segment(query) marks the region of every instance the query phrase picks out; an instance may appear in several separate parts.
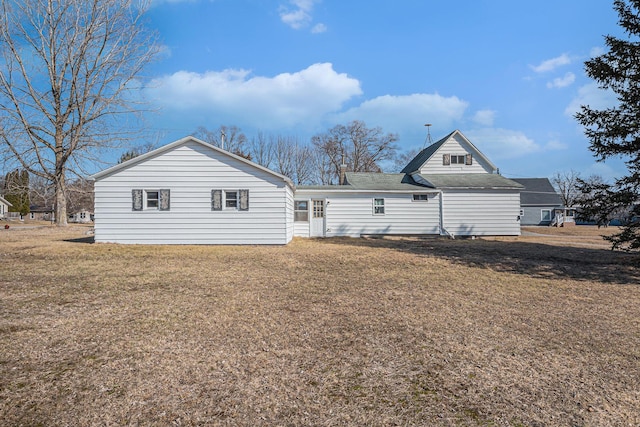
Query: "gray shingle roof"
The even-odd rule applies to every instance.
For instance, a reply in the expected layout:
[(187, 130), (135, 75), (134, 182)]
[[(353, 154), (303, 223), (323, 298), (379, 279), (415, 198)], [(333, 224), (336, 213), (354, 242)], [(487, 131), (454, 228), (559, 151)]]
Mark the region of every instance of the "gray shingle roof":
[(437, 188), (454, 189), (463, 189), (467, 188), (472, 189), (523, 189), (522, 185), (514, 181), (497, 174), (492, 174), (477, 173), (473, 174), (421, 174), (420, 176), (432, 184)]
[(435, 189), (519, 189), (523, 188), (521, 185), (500, 175), (479, 173), (473, 174), (422, 174), (421, 177), (433, 185), (431, 186), (423, 185), (416, 182), (409, 174), (401, 173), (397, 174), (377, 173), (362, 173), (346, 172), (347, 185), (317, 186), (299, 186), (298, 189), (307, 190), (347, 190), (356, 191), (360, 190), (371, 191), (415, 191)]
[(555, 190), (550, 182), (547, 178), (512, 178), (512, 180), (517, 182), (524, 186), (524, 188), (521, 192), (521, 205), (562, 206), (562, 200), (559, 194)]
[(438, 150), (456, 131), (454, 131), (424, 149), (419, 153), (402, 169), (401, 173), (411, 173), (416, 171)]

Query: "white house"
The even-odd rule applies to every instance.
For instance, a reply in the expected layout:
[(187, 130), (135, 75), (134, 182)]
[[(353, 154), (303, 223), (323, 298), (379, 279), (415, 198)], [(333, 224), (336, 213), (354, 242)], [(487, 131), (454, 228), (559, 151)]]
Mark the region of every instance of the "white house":
[(293, 184), (288, 178), (233, 154), (191, 137), (187, 137), (93, 175), (95, 182), (95, 242), (166, 244), (286, 244), (293, 238)]
[(7, 201), (4, 197), (0, 196), (0, 219), (6, 218), (8, 210), (12, 205), (11, 203)]
[(398, 174), (366, 173), (346, 173), (344, 185), (333, 186), (299, 186), (295, 193), (295, 234), (299, 236), (359, 236), (365, 234), (385, 234), (420, 235), (429, 234), (454, 236), (519, 235), (520, 191), (523, 186), (498, 174), (496, 166), (470, 142), (460, 131), (456, 130), (423, 150)]
[(314, 237), (380, 235), (445, 235), (452, 236), (519, 235), (520, 191), (523, 186), (498, 174), (495, 166), (457, 130), (420, 152), (400, 173), (346, 173), (342, 185), (294, 187), (288, 178), (240, 157), (191, 137), (185, 138), (94, 175), (95, 185), (95, 238), (96, 242), (200, 244), (287, 244), (293, 236)]

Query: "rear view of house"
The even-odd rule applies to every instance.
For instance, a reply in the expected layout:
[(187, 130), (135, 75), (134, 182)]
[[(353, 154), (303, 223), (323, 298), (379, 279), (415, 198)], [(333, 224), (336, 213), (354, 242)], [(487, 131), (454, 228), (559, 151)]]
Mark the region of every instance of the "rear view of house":
[(95, 182), (95, 242), (171, 244), (286, 244), (293, 238), (293, 185), (289, 179), (243, 158), (191, 137), (187, 137), (93, 175)]

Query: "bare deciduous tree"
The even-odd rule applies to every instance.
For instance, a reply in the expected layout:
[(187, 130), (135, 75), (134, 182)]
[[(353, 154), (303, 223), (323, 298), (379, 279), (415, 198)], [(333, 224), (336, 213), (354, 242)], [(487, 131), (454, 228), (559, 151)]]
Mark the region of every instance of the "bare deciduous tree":
[(396, 150), (395, 142), (399, 139), (396, 134), (384, 134), (380, 127), (368, 128), (364, 122), (356, 120), (346, 125), (337, 125), (325, 133), (317, 135), (312, 138), (312, 143), (329, 158), (334, 170), (334, 178), (336, 182), (340, 174), (340, 166), (344, 161), (350, 171), (359, 172), (382, 172), (380, 162), (391, 159), (395, 156)]
[(245, 158), (251, 159), (251, 154), (246, 152), (245, 145), (247, 142), (247, 138), (238, 126), (228, 126), (222, 125), (215, 131), (211, 131), (203, 126), (199, 126), (194, 133), (194, 136), (208, 143)]
[(565, 207), (571, 207), (575, 206), (577, 200), (581, 193), (578, 187), (580, 173), (572, 169), (567, 172), (556, 172), (552, 178), (552, 183), (558, 192)]
[(143, 69), (158, 53), (155, 33), (147, 30), (141, 20), (150, 2), (143, 0), (26, 0), (20, 1), (0, 0), (0, 142), (3, 152), (9, 153), (15, 161), (32, 174), (49, 180), (55, 187), (56, 223), (64, 226), (67, 222), (66, 195), (68, 174), (84, 175), (83, 166), (89, 160), (96, 160), (100, 151), (112, 148), (133, 138), (132, 112), (139, 112), (141, 108), (137, 91), (141, 84), (139, 78)]
[(252, 161), (253, 161), (267, 168), (271, 168), (274, 160), (274, 156), (275, 148), (273, 143), (274, 139), (273, 137), (267, 137), (263, 132), (258, 132), (257, 137), (253, 137), (250, 142), (250, 149)]

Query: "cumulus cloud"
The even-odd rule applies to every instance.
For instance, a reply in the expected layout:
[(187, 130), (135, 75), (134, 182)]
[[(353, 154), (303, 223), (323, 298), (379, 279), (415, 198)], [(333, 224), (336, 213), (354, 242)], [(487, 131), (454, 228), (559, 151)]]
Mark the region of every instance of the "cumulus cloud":
[(494, 121), (496, 112), (492, 110), (480, 110), (475, 113), (472, 119), (475, 123), (484, 126), (489, 126), (487, 127), (493, 126)]
[(416, 94), (401, 96), (384, 95), (365, 101), (358, 106), (350, 109), (343, 113), (335, 115), (334, 122), (343, 123), (353, 120), (362, 120), (371, 126), (381, 126), (385, 131), (396, 132), (402, 129), (415, 127), (420, 132), (424, 131), (422, 125), (427, 122), (432, 123), (439, 128), (449, 128), (456, 121), (461, 119), (469, 104), (455, 96), (445, 97), (437, 94)]
[(559, 56), (551, 59), (546, 60), (542, 62), (538, 65), (531, 65), (532, 70), (538, 73), (542, 73), (551, 71), (561, 66), (570, 64), (572, 61), (568, 54), (563, 54)]
[(331, 63), (316, 63), (303, 70), (291, 73), (283, 73), (273, 77), (253, 76), (249, 70), (234, 70), (212, 71), (201, 73), (182, 71), (153, 80), (147, 90), (147, 95), (166, 109), (183, 114), (188, 118), (189, 113), (219, 117), (231, 117), (250, 125), (267, 129), (273, 129), (292, 126), (307, 122), (317, 122), (325, 115), (339, 110), (346, 101), (363, 93), (359, 81), (343, 73), (336, 73)]
[[(308, 27), (313, 20), (312, 15), (311, 14), (315, 3), (319, 2), (319, 0), (290, 0), (289, 3), (294, 6), (291, 8), (284, 6), (280, 6), (280, 17), (283, 23), (296, 30)], [(312, 29), (312, 33), (320, 33), (326, 31), (326, 26), (323, 24), (316, 24)]]
[(574, 83), (575, 79), (575, 74), (571, 72), (567, 72), (563, 77), (556, 78), (552, 80), (553, 81), (547, 83), (547, 88), (561, 88), (566, 87)]
[(485, 128), (483, 129), (469, 131), (465, 133), (476, 146), (481, 147), (483, 152), (492, 160), (512, 159), (525, 156), (542, 150), (542, 147), (534, 142), (531, 138), (527, 137), (523, 132), (519, 131), (497, 128)]
[(612, 91), (600, 89), (596, 83), (590, 83), (579, 88), (577, 94), (566, 108), (565, 111), (565, 115), (572, 117), (579, 111), (582, 105), (586, 105), (596, 109), (602, 109), (615, 106), (617, 103), (616, 95)]

